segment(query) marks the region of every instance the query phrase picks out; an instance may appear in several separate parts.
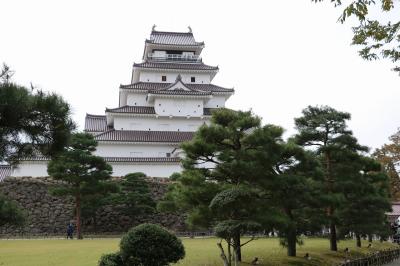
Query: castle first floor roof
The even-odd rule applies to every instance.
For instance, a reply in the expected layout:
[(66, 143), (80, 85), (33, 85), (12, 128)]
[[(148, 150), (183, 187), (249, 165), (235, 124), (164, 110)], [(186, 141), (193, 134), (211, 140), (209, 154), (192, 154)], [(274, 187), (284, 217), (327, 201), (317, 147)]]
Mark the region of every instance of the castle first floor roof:
[[(175, 83), (164, 83), (144, 82), (139, 82), (135, 83), (126, 85), (120, 85), (120, 89), (130, 89), (148, 91), (150, 92), (164, 90), (169, 87)], [(224, 93), (233, 93), (234, 89), (230, 88), (226, 88), (212, 84), (187, 83), (184, 83), (184, 85), (192, 90), (198, 91)]]
[[(179, 163), (181, 159), (180, 157), (105, 157), (101, 156), (106, 162), (115, 163), (121, 162), (130, 163)], [(20, 158), (20, 162), (47, 162), (51, 160), (49, 157), (41, 156), (37, 156), (33, 157)], [(12, 169), (10, 165), (0, 165), (0, 181), (6, 177), (10, 176), (12, 173)]]
[(138, 143), (136, 142), (159, 143), (178, 143), (191, 140), (193, 138), (194, 132), (174, 131), (148, 131), (126, 130), (110, 130), (97, 135), (94, 138), (98, 141), (123, 142), (131, 142)]
[(186, 62), (182, 63), (160, 62), (154, 62), (144, 61), (146, 62), (138, 63), (134, 63), (133, 67), (141, 68), (154, 69), (185, 70), (190, 70), (211, 71), (218, 71), (218, 66), (210, 66), (205, 64), (201, 62), (189, 63)]
[(150, 37), (150, 39), (146, 40), (146, 43), (148, 43), (166, 45), (189, 46), (202, 46), (205, 44), (202, 42), (196, 42), (192, 32), (176, 32), (160, 31), (152, 30)]

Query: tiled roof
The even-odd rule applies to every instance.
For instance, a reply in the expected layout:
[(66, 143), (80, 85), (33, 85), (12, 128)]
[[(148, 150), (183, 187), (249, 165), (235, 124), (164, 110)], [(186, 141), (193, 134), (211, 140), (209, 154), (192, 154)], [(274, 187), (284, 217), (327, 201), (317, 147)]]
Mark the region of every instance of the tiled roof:
[(169, 45), (190, 46), (200, 46), (205, 44), (202, 42), (196, 42), (194, 37), (192, 33), (190, 32), (170, 32), (156, 31), (152, 30), (150, 37), (150, 40), (146, 40), (147, 43), (162, 44)]
[[(159, 162), (180, 162), (180, 158), (178, 157), (103, 157), (106, 162)], [(50, 158), (42, 156), (37, 156), (39, 157), (31, 157), (22, 159), (21, 161), (50, 161)], [(11, 174), (11, 167), (7, 165), (5, 166), (0, 165), (0, 173), (4, 172), (6, 177), (7, 176)]]
[(171, 131), (141, 131), (119, 130), (111, 130), (106, 132), (105, 132), (95, 136), (96, 141), (106, 141), (129, 142), (151, 142), (174, 143), (179, 143), (185, 141), (191, 140), (195, 132)]
[(108, 130), (108, 128), (106, 122), (106, 116), (104, 115), (98, 115), (86, 114), (85, 121), (85, 125), (84, 130), (90, 132), (102, 132)]
[[(106, 112), (117, 113), (123, 113), (142, 114), (156, 114), (154, 107), (140, 106), (122, 106), (124, 107), (120, 107), (111, 109), (108, 109), (107, 107)], [(203, 114), (206, 115), (211, 115), (211, 113), (214, 109), (215, 110), (219, 108), (204, 108), (203, 110)]]
[[(172, 84), (173, 83), (162, 83), (142, 82), (138, 82), (133, 84), (125, 85), (120, 85), (121, 90), (122, 89), (129, 89), (144, 90), (149, 91), (160, 90), (164, 89)], [(189, 88), (195, 90), (199, 91), (199, 90), (203, 91), (218, 92), (231, 92), (235, 91), (233, 89), (225, 88), (212, 84), (197, 84), (185, 83), (184, 85)]]
[(148, 68), (166, 69), (187, 70), (200, 70), (213, 71), (217, 71), (219, 67), (211, 66), (207, 65), (203, 63), (173, 63), (165, 62), (167, 63), (161, 62), (146, 62), (148, 61), (141, 63), (134, 63), (133, 67)]
[(211, 93), (213, 92), (200, 91), (196, 91), (190, 90), (190, 91), (182, 89), (176, 89), (172, 90), (157, 90), (151, 91), (148, 93), (154, 94), (173, 95), (190, 95), (205, 96), (213, 94)]
[(154, 107), (142, 106), (122, 106), (124, 107), (120, 107), (111, 109), (106, 108), (106, 112), (117, 113), (127, 113), (146, 114), (155, 114), (155, 112)]
[(6, 177), (10, 176), (12, 171), (10, 165), (0, 165), (0, 181), (1, 181)]
[(158, 162), (167, 163), (178, 163), (180, 162), (180, 158), (178, 157), (104, 157), (104, 160), (107, 162), (136, 162), (155, 163), (160, 163)]

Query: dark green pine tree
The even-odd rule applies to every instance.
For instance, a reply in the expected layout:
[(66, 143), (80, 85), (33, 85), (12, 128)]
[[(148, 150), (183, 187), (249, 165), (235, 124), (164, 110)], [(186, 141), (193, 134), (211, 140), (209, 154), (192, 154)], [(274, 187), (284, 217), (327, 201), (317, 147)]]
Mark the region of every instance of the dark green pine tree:
[(391, 206), (389, 195), (389, 177), (381, 171), (381, 165), (373, 159), (356, 154), (347, 158), (350, 163), (343, 169), (344, 173), (348, 178), (348, 182), (343, 182), (343, 191), (345, 199), (340, 209), (338, 209), (338, 216), (340, 220), (339, 228), (342, 233), (347, 233), (351, 232), (355, 234), (357, 247), (361, 247), (361, 237), (366, 235), (370, 236), (374, 234), (380, 235), (387, 227), (386, 212), (390, 212)]
[[(182, 174), (177, 177), (177, 184), (172, 185), (163, 202), (159, 203), (160, 209), (170, 210), (175, 208), (184, 211), (188, 211), (188, 219), (190, 227), (204, 227), (209, 228), (215, 221), (209, 206), (213, 198), (220, 192), (230, 186), (246, 185), (251, 180), (252, 160), (249, 159), (249, 146), (246, 141), (249, 131), (260, 126), (260, 119), (249, 112), (234, 111), (227, 109), (221, 109), (212, 113), (211, 125), (205, 125), (199, 128), (192, 140), (181, 145), (185, 153), (185, 158), (183, 162), (184, 170)], [(240, 247), (240, 233), (234, 236), (235, 246)], [(241, 261), (241, 252), (239, 248), (237, 256)]]
[(168, 190), (163, 199), (158, 202), (157, 207), (158, 210), (163, 212), (180, 213), (185, 213), (186, 221), (185, 219), (186, 224), (190, 230), (196, 230), (197, 229), (206, 230), (212, 227), (213, 223), (213, 214), (209, 208), (209, 204), (216, 195), (223, 190), (223, 186), (215, 182), (208, 182), (202, 171), (189, 170), (191, 171), (184, 171), (181, 173), (176, 173), (171, 176), (173, 183), (168, 186)]
[(81, 210), (82, 202), (91, 195), (95, 195), (102, 191), (114, 191), (116, 185), (108, 181), (111, 179), (112, 167), (105, 162), (103, 158), (92, 154), (96, 149), (97, 143), (92, 135), (85, 133), (76, 133), (72, 135), (70, 145), (61, 153), (50, 161), (48, 165), (48, 172), (50, 176), (56, 180), (64, 181), (67, 184), (56, 188), (52, 191), (55, 195), (66, 196), (73, 196), (75, 203), (75, 209), (77, 233), (77, 238), (82, 240), (81, 225)]
[(296, 243), (302, 243), (299, 237), (303, 233), (320, 230), (322, 208), (320, 201), (322, 184), (323, 178), (319, 162), (313, 153), (305, 151), (302, 147), (295, 144), (293, 140), (285, 141), (282, 140), (283, 129), (275, 127), (273, 131), (270, 126), (266, 126), (254, 131), (249, 140), (251, 142), (260, 146), (255, 152), (255, 160), (259, 166), (253, 170), (253, 174), (258, 177), (256, 184), (260, 188), (267, 194), (267, 199), (264, 204), (272, 207), (269, 213), (269, 218), (276, 229), (278, 229), (281, 242), (287, 249), (288, 256), (296, 256)]
[(350, 113), (340, 112), (328, 106), (320, 106), (314, 107), (310, 106), (302, 111), (303, 116), (295, 119), (295, 124), (298, 131), (295, 139), (298, 144), (308, 148), (316, 153), (321, 163), (324, 177), (324, 187), (322, 201), (325, 205), (326, 209), (327, 226), (330, 228), (330, 249), (337, 252), (337, 234), (336, 227), (338, 220), (337, 209), (341, 207), (344, 201), (343, 186), (343, 182), (357, 182), (356, 178), (353, 181), (351, 172), (344, 172), (342, 167), (347, 167), (347, 171), (357, 171), (348, 166), (352, 164), (347, 159), (348, 156), (361, 153), (368, 151), (368, 148), (360, 145), (347, 127), (346, 121), (350, 119)]
[(40, 153), (43, 155), (51, 157), (61, 151), (67, 145), (71, 132), (75, 127), (70, 117), (71, 110), (69, 104), (64, 101), (60, 96), (43, 92), (35, 89), (29, 89), (11, 82), (11, 72), (8, 67), (4, 64), (0, 79), (0, 161), (7, 161), (11, 163), (16, 163), (20, 157), (28, 157)]
[[(200, 171), (208, 182), (216, 182), (222, 186), (241, 185), (247, 185), (252, 183), (252, 172), (255, 166), (252, 149), (253, 149), (252, 143), (247, 141), (251, 131), (260, 126), (261, 121), (259, 117), (255, 116), (250, 112), (236, 111), (225, 109), (220, 109), (217, 111), (213, 112), (210, 125), (205, 125), (199, 128), (191, 142), (182, 143), (182, 148), (185, 153), (185, 158), (183, 162), (184, 168), (188, 171)], [(239, 232), (233, 237), (234, 246), (240, 247), (240, 235)], [(237, 249), (237, 259), (241, 262), (241, 249)]]

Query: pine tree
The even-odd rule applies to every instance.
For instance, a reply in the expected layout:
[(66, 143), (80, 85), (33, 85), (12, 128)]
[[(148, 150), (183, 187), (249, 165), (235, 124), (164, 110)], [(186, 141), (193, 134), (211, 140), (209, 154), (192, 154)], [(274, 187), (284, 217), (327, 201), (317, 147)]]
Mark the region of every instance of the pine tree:
[(61, 153), (50, 161), (48, 165), (48, 172), (50, 176), (56, 180), (64, 181), (67, 184), (57, 188), (52, 191), (55, 195), (66, 196), (73, 196), (75, 203), (75, 209), (77, 233), (77, 238), (82, 240), (81, 223), (81, 209), (82, 203), (88, 196), (97, 194), (101, 191), (114, 191), (115, 185), (107, 181), (111, 179), (112, 167), (105, 162), (103, 158), (92, 154), (96, 150), (97, 143), (93, 136), (87, 133), (76, 133), (72, 135), (70, 145)]
[(326, 208), (326, 216), (328, 220), (328, 226), (330, 230), (330, 249), (337, 252), (337, 237), (336, 226), (338, 222), (337, 210), (343, 203), (343, 194), (342, 187), (344, 182), (357, 182), (349, 177), (353, 176), (348, 173), (354, 171), (348, 163), (347, 157), (368, 151), (368, 148), (360, 145), (347, 127), (346, 121), (350, 119), (350, 113), (340, 112), (328, 106), (314, 107), (310, 106), (302, 111), (303, 116), (295, 119), (295, 123), (298, 133), (295, 137), (297, 143), (315, 152), (321, 162), (325, 183), (322, 200), (325, 204)]

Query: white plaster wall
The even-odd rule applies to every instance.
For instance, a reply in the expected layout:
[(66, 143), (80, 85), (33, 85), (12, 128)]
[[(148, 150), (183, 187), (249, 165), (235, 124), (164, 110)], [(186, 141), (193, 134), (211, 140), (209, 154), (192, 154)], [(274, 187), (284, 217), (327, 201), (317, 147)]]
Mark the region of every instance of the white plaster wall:
[(148, 94), (142, 93), (127, 93), (127, 105), (134, 106), (152, 106), (152, 104), (149, 104), (146, 99), (147, 95)]
[(209, 119), (208, 117), (200, 118), (190, 118), (188, 119), (184, 117), (182, 118), (171, 118), (141, 117), (115, 116), (114, 119), (114, 128), (117, 130), (146, 130), (159, 131), (188, 131), (193, 132), (197, 130), (203, 123), (208, 123)]
[(127, 164), (115, 163), (111, 163), (113, 170), (113, 176), (123, 176), (130, 173), (138, 172), (142, 172), (151, 177), (162, 177), (169, 178), (173, 173), (182, 171), (180, 164), (150, 164)]
[(179, 145), (174, 146), (170, 145), (165, 145), (159, 144), (161, 145), (142, 144), (144, 145), (138, 144), (108, 144), (99, 142), (97, 149), (94, 153), (99, 156), (108, 157), (166, 157), (166, 153), (171, 153), (174, 149), (178, 147)]
[(169, 115), (181, 117), (193, 116), (194, 117), (199, 117), (203, 115), (203, 99), (195, 100), (197, 99), (178, 99), (160, 98), (156, 98), (154, 102), (154, 106), (156, 114), (163, 115)]
[(28, 176), (37, 177), (48, 176), (47, 169), (47, 162), (45, 161), (39, 161), (37, 162), (21, 162), (17, 167), (13, 168), (13, 170), (11, 176), (17, 177)]
[[(113, 168), (113, 176), (123, 176), (129, 173), (138, 172), (142, 172), (151, 177), (164, 177), (168, 178), (172, 173), (183, 171), (179, 163), (175, 164), (168, 164), (158, 163), (146, 164), (124, 163), (110, 163)], [(34, 162), (36, 163), (28, 162), (23, 162), (13, 171), (12, 176), (17, 177), (27, 176), (36, 177), (48, 176), (47, 169), (47, 162)]]
[(207, 101), (204, 107), (207, 108), (216, 108), (225, 107), (226, 97), (224, 96), (215, 96), (215, 95), (208, 101)]
[(166, 76), (166, 80), (165, 83), (173, 83), (175, 82), (178, 75), (179, 74), (180, 74), (183, 82), (186, 83), (192, 83), (191, 81), (191, 77), (195, 77), (195, 83), (202, 84), (208, 84), (211, 82), (210, 79), (210, 74), (198, 73), (181, 73), (174, 71), (170, 71), (166, 70), (165, 72), (155, 72), (143, 70), (141, 70), (140, 74), (139, 81), (144, 82), (153, 82), (162, 83), (162, 76)]

